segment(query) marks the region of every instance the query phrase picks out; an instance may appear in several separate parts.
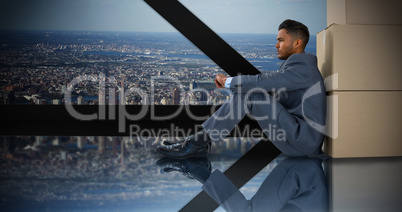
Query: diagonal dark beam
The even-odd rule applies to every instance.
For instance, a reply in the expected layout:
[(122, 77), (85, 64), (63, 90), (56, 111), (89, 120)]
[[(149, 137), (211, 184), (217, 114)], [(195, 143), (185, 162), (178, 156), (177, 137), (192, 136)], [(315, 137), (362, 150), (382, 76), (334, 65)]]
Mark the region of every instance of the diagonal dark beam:
[[(242, 75), (253, 75), (261, 73), (236, 51), (180, 3), (176, 0), (144, 0), (148, 4), (179, 31), (202, 51), (226, 72), (231, 76)], [(281, 152), (270, 142), (263, 142), (261, 141), (241, 158), (224, 173), (239, 189), (275, 158)], [(180, 210), (182, 211), (214, 211), (219, 205), (203, 191)]]
[(253, 75), (261, 73), (236, 51), (214, 32), (178, 1), (176, 0), (144, 0), (148, 4), (196, 46), (218, 65), (227, 73), (231, 76), (236, 76), (240, 74), (244, 74)]
[[(237, 161), (228, 169), (224, 173), (232, 182), (237, 188), (241, 188), (245, 184), (265, 167), (274, 159), (281, 153), (270, 141), (261, 141), (250, 150)], [(219, 206), (206, 192), (202, 191), (186, 205), (180, 210), (182, 212), (213, 211)]]

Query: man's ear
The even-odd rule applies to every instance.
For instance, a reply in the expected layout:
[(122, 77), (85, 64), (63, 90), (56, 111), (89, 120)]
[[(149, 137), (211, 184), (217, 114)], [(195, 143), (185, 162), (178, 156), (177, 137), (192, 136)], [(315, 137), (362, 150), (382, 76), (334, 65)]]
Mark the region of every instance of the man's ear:
[(302, 40), (300, 39), (296, 39), (293, 43), (293, 45), (294, 49), (298, 49), (302, 47)]

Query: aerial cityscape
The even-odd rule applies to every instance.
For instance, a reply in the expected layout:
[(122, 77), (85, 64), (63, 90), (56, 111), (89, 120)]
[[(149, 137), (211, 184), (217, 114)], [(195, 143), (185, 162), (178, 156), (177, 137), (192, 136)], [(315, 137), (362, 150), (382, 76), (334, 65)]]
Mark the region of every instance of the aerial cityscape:
[[(98, 32), (46, 31), (1, 31), (0, 36), (0, 104), (124, 104), (128, 105), (143, 104), (160, 104), (164, 105), (193, 104), (221, 104), (228, 98), (229, 92), (223, 89), (217, 91), (214, 82), (215, 74), (224, 73), (222, 69), (179, 33)], [(225, 34), (225, 40), (244, 57), (261, 71), (276, 71), (282, 62), (276, 58), (276, 35), (254, 34)], [(64, 99), (66, 91), (71, 94), (71, 99)], [(119, 95), (131, 89), (125, 96)], [(310, 48), (311, 53), (315, 53), (315, 48)]]

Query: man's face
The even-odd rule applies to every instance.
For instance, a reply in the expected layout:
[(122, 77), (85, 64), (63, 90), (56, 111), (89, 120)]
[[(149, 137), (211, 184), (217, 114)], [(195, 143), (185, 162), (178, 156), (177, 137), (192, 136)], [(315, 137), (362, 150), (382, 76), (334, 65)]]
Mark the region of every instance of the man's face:
[(277, 42), (276, 46), (275, 46), (277, 49), (278, 58), (281, 60), (285, 60), (293, 54), (295, 53), (294, 47), (293, 45), (294, 43), (292, 37), (288, 34), (286, 29), (282, 29), (278, 31)]

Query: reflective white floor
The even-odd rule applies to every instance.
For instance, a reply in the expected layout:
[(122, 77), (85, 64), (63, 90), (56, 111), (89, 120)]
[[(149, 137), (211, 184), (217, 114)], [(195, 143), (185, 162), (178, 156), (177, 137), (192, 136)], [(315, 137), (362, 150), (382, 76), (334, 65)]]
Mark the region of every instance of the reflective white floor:
[[(174, 167), (169, 170), (156, 166), (157, 161), (162, 158), (155, 153), (152, 146), (157, 140), (151, 140), (147, 143), (129, 141), (124, 138), (105, 138), (106, 142), (105, 149), (100, 152), (97, 138), (80, 138), (86, 141), (80, 150), (77, 146), (77, 138), (67, 137), (59, 138), (42, 136), (40, 145), (35, 145), (37, 138), (23, 137), (6, 138), (2, 137), (0, 141), (0, 211), (179, 211), (202, 191), (202, 184)], [(402, 157), (382, 158), (367, 158), (333, 159), (324, 156), (319, 159), (324, 161), (315, 169), (308, 165), (311, 161), (305, 159), (289, 158), (281, 154), (240, 189), (239, 195), (253, 204), (259, 199), (274, 201), (275, 192), (283, 196), (289, 196), (286, 202), (281, 202), (283, 208), (292, 209), (299, 207), (309, 207), (320, 204), (328, 207), (319, 210), (329, 211), (402, 211)], [(212, 153), (208, 158), (211, 164), (211, 170), (225, 171), (259, 141), (233, 138), (215, 145)], [(306, 195), (307, 193), (300, 193), (301, 188), (313, 188), (319, 196)], [(215, 210), (217, 211), (230, 210), (230, 206), (226, 205)], [(291, 186), (296, 186), (299, 193), (292, 193)], [(303, 205), (299, 201), (302, 194), (306, 196)], [(281, 182), (287, 182), (285, 186), (278, 186)], [(324, 178), (319, 177), (321, 171)], [(281, 170), (287, 170), (284, 175)]]
[(332, 159), (328, 161), (327, 173), (329, 185), (330, 208), (334, 211), (402, 211), (402, 157), (389, 157), (387, 158), (361, 158), (339, 159)]

